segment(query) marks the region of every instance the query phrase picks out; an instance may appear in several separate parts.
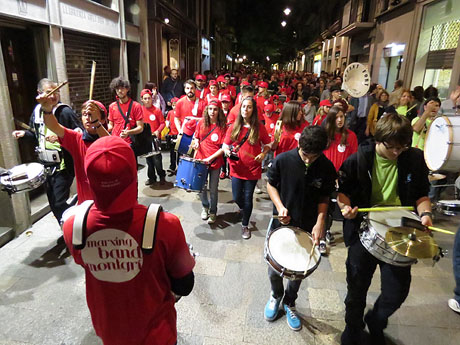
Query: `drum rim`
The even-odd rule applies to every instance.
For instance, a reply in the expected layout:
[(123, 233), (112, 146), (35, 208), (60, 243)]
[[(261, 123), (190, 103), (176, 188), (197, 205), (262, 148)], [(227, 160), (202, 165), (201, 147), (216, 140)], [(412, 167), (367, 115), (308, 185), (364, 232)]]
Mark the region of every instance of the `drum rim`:
[(200, 163), (204, 165), (210, 165), (210, 163), (206, 162), (203, 160), (197, 159), (192, 157), (184, 156), (179, 158), (181, 159), (179, 160), (184, 160), (189, 161), (195, 163)]
[[(289, 276), (294, 276), (293, 280), (299, 280), (294, 277), (304, 277), (298, 279), (304, 279), (310, 275), (314, 270), (316, 270), (320, 263), (321, 259), (321, 255), (317, 256), (320, 257), (314, 266), (307, 270), (306, 274), (304, 274), (304, 271), (298, 271), (290, 269), (281, 265), (273, 256), (270, 251), (269, 240), (272, 234), (278, 230), (284, 228), (288, 228), (295, 229), (305, 234), (310, 237), (313, 242), (312, 236), (308, 232), (304, 230), (299, 227), (291, 226), (280, 226), (270, 231), (267, 237), (266, 242), (265, 249), (266, 247), (265, 254), (265, 259), (269, 265), (276, 270), (281, 274), (286, 274), (286, 272), (292, 272)], [(277, 267), (284, 269), (284, 273), (282, 270), (278, 270), (270, 264), (270, 261), (273, 261)], [(314, 252), (320, 252), (317, 247)]]
[[(447, 200), (443, 199), (445, 200), (439, 200), (437, 201), (437, 205), (441, 206), (456, 207), (460, 207), (460, 200), (454, 200), (456, 199), (448, 200)], [(457, 201), (459, 203), (450, 203), (453, 201)]]
[[(427, 143), (429, 136), (430, 131), (435, 121), (440, 118), (444, 118), (447, 123), (449, 136), (448, 140), (451, 141), (453, 140), (453, 129), (451, 121), (447, 118), (449, 117), (445, 115), (439, 115), (441, 116), (436, 116), (431, 123), (428, 128), (425, 137), (425, 148)], [(441, 166), (437, 168), (433, 167), (430, 163), (429, 159), (427, 155), (427, 150), (423, 150), (424, 154), (424, 159), (429, 170), (434, 171), (438, 171), (443, 169), (445, 164), (449, 159), (452, 152), (452, 145), (448, 145), (448, 150), (446, 155), (447, 156), (443, 158)]]

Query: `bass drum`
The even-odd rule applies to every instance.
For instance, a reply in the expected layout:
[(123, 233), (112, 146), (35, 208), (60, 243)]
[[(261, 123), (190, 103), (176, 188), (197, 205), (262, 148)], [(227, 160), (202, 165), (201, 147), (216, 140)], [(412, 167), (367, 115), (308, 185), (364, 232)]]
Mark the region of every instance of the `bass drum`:
[(457, 172), (460, 170), (460, 116), (441, 116), (434, 119), (430, 126), (426, 135), (424, 153), (425, 161), (429, 169), (433, 171), (437, 171), (439, 170)]

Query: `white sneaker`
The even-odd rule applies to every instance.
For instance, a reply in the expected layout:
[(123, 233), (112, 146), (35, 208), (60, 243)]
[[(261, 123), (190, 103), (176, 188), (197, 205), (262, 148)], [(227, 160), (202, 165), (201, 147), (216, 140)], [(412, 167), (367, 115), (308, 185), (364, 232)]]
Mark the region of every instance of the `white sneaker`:
[(457, 300), (453, 299), (449, 299), (448, 302), (448, 306), (454, 311), (458, 313), (460, 313), (460, 304)]
[(208, 224), (212, 224), (216, 222), (216, 214), (209, 214), (209, 217), (207, 221)]
[(255, 191), (256, 194), (262, 194), (263, 192), (260, 188), (256, 186)]
[(208, 209), (206, 208), (202, 208), (201, 217), (202, 220), (207, 220), (209, 216), (208, 211)]
[(320, 240), (319, 247), (320, 254), (323, 255), (327, 254), (327, 249), (326, 242), (324, 240)]

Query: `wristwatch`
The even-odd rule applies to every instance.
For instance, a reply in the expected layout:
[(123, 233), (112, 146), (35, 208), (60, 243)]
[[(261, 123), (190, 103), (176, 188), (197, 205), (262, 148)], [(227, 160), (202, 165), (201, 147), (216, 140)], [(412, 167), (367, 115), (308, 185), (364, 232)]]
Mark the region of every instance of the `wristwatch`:
[(52, 111), (48, 112), (47, 111), (43, 111), (43, 112), (45, 115), (49, 115), (53, 114)]
[(421, 213), (420, 216), (421, 218), (425, 216), (429, 216), (432, 220), (433, 216), (432, 212), (428, 211), (425, 211)]

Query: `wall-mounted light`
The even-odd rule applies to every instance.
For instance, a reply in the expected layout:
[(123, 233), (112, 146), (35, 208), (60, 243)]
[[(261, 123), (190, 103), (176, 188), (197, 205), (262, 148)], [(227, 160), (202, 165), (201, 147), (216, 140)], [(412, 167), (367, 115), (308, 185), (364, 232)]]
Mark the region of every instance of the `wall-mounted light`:
[(170, 21), (169, 18), (165, 18), (164, 21), (166, 24), (169, 24)]
[(286, 16), (287, 16), (291, 13), (291, 9), (289, 8), (287, 8), (283, 11)]
[(281, 24), (282, 27), (285, 27), (287, 25), (286, 21), (282, 21)]

